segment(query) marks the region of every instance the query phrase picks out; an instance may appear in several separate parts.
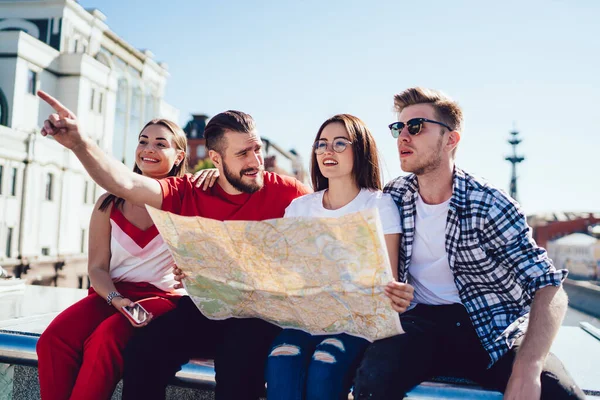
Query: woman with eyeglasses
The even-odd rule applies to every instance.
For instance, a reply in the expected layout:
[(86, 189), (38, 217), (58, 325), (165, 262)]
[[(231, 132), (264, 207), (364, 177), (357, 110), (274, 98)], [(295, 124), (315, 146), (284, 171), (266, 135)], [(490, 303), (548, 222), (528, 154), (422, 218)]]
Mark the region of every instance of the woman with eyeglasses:
[[(366, 126), (359, 118), (346, 114), (339, 114), (325, 121), (317, 133), (311, 158), (311, 176), (314, 193), (295, 199), (285, 211), (285, 217), (338, 217), (365, 209), (378, 208), (391, 264), (395, 279), (397, 274), (398, 254), (401, 227), (398, 209), (390, 195), (382, 193), (378, 154), (374, 139)], [(267, 396), (269, 400), (308, 399), (347, 399), (357, 367), (363, 352), (369, 342), (365, 339), (345, 334), (313, 336), (306, 332), (293, 329), (284, 329), (272, 345), (266, 368)]]

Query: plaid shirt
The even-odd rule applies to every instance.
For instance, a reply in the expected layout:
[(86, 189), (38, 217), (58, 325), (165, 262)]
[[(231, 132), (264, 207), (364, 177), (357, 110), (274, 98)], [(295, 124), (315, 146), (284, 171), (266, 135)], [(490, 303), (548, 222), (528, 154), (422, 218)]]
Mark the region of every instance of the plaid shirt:
[[(473, 325), (482, 344), (489, 354), (491, 361), (488, 368), (492, 365), (514, 344), (515, 340), (524, 334), (527, 327), (530, 305), (537, 290), (546, 286), (560, 286), (568, 271), (555, 269), (545, 250), (537, 246), (531, 235), (531, 230), (524, 215), (517, 204), (505, 194), (455, 167), (453, 182), (453, 194), (450, 202), (445, 233), (445, 245), (449, 263), (462, 302), (469, 314)], [(402, 234), (399, 256), (398, 275), (400, 281), (406, 282), (412, 254), (415, 226), (416, 203), (418, 188), (416, 176), (412, 174), (394, 179), (385, 186), (384, 192), (390, 193), (397, 204), (401, 216)]]

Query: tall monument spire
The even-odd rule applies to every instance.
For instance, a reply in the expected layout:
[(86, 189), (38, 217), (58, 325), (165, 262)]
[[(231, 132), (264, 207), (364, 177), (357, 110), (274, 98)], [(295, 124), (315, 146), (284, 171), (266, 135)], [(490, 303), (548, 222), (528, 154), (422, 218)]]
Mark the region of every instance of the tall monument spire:
[(510, 195), (513, 199), (517, 200), (517, 179), (516, 166), (520, 163), (525, 160), (525, 156), (517, 156), (517, 146), (522, 140), (518, 137), (519, 133), (513, 126), (513, 130), (510, 132), (511, 136), (507, 142), (512, 145), (512, 154), (504, 158), (512, 164), (512, 171), (510, 185)]

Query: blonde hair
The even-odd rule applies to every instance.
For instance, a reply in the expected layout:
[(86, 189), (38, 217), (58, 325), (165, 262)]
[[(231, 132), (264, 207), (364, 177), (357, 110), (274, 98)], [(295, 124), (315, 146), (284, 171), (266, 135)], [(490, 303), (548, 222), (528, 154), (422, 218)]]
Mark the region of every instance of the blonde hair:
[(454, 130), (462, 132), (463, 120), (463, 114), (461, 108), (458, 103), (440, 91), (418, 87), (407, 89), (400, 93), (394, 96), (394, 104), (395, 110), (399, 113), (405, 108), (412, 105), (421, 104), (429, 104), (433, 107), (437, 118), (449, 126)]
[[(433, 107), (436, 119), (448, 125), (454, 130), (462, 133), (463, 125), (463, 115), (462, 110), (458, 103), (442, 92), (437, 90), (418, 87), (414, 87), (405, 90), (399, 93), (394, 96), (394, 108), (399, 113), (405, 108), (418, 104), (429, 104)], [(451, 156), (454, 160), (457, 150), (457, 146), (452, 151)], [(441, 133), (445, 133), (442, 128)]]

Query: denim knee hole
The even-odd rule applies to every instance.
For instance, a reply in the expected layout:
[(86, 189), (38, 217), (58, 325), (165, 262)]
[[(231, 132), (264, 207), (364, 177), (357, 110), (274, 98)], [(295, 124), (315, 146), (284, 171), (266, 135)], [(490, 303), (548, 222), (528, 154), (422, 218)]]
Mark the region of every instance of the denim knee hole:
[(339, 340), (334, 338), (330, 338), (323, 340), (321, 343), (321, 345), (331, 345), (339, 349), (343, 352), (345, 352), (345, 347), (342, 341)]
[(317, 361), (321, 361), (322, 362), (331, 364), (336, 363), (336, 360), (334, 356), (327, 352), (318, 350), (313, 355), (313, 359)]
[(284, 344), (278, 346), (274, 348), (273, 349), (269, 355), (269, 357), (280, 356), (295, 356), (300, 354), (300, 347), (296, 346)]

